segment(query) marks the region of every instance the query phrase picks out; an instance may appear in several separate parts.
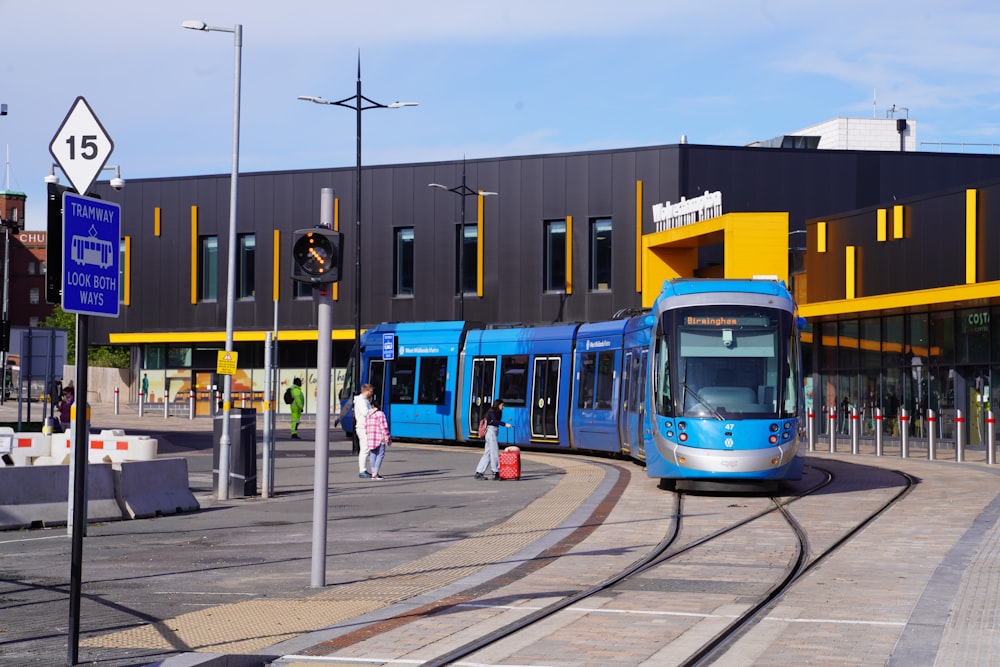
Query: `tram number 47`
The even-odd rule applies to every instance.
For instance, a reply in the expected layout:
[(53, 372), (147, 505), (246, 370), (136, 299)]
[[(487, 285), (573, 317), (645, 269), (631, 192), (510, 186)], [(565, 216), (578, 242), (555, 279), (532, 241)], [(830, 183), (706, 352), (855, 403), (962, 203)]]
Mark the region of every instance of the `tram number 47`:
[[(91, 160), (98, 157), (99, 148), (96, 142), (98, 135), (82, 135), (80, 138), (80, 157), (86, 160)], [(76, 136), (70, 136), (65, 140), (69, 147), (69, 159), (76, 159)]]

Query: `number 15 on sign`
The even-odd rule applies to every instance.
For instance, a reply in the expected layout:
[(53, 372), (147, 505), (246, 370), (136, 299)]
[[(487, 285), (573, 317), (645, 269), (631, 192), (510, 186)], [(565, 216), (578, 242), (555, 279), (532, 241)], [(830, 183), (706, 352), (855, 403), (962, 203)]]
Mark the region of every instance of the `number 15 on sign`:
[(74, 189), (80, 194), (85, 194), (93, 182), (105, 166), (114, 148), (114, 143), (83, 96), (77, 98), (50, 144), (50, 153), (70, 181)]

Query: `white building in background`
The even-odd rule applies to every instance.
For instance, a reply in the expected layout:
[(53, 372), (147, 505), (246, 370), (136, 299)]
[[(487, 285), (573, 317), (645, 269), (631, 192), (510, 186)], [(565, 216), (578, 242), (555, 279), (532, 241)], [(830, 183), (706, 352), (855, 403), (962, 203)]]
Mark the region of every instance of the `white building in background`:
[(844, 150), (900, 151), (911, 152), (917, 151), (916, 121), (908, 118), (850, 118), (842, 117), (830, 120), (768, 140), (754, 142), (748, 145), (752, 147), (796, 148)]

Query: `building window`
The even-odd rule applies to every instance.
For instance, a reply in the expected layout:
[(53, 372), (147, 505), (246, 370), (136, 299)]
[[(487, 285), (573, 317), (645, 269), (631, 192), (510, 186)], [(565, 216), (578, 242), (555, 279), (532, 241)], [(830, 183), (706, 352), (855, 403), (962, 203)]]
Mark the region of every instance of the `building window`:
[(414, 231), (412, 227), (395, 229), (394, 260), (394, 296), (412, 296), (414, 292)]
[(612, 287), (612, 222), (610, 218), (600, 218), (591, 220), (590, 247), (590, 290), (595, 291), (610, 291)]
[(199, 299), (205, 301), (212, 301), (217, 300), (218, 294), (218, 237), (214, 236), (201, 237), (200, 244), (200, 264), (198, 268), (199, 284)]
[(237, 299), (252, 299), (255, 295), (255, 234), (241, 234), (238, 239), (237, 276), (238, 280), (237, 293)]
[(545, 222), (545, 232), (544, 246), (545, 250), (544, 263), (544, 290), (550, 292), (564, 292), (566, 288), (566, 245), (567, 232), (565, 220), (553, 220)]
[(477, 286), (478, 258), (477, 254), (478, 230), (476, 225), (459, 225), (456, 229), (456, 267), (461, 256), (461, 270), (457, 272), (454, 287), (456, 294), (463, 288), (465, 294), (477, 294)]
[(29, 317), (29, 327), (31, 328), (35, 328), (39, 326), (39, 318), (36, 316), (33, 316)]
[(39, 303), (40, 296), (40, 292), (39, 288), (30, 288), (28, 298), (29, 296), (29, 304), (35, 305)]
[(314, 292), (313, 287), (310, 283), (306, 283), (298, 281), (293, 281), (293, 298), (299, 299), (302, 298), (312, 298)]
[(35, 275), (36, 271), (36, 265), (34, 261), (29, 261), (27, 264), (27, 274), (30, 275)]

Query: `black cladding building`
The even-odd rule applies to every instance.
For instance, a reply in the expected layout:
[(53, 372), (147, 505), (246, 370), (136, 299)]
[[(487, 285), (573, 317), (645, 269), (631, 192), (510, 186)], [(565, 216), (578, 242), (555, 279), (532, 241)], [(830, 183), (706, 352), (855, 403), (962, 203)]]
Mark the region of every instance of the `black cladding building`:
[[(653, 208), (715, 192), (723, 193), (723, 213), (787, 213), (788, 272), (797, 298), (819, 335), (808, 338), (817, 405), (846, 393), (858, 400), (869, 388), (883, 395), (891, 384), (915, 396), (917, 391), (886, 370), (881, 350), (886, 338), (883, 308), (844, 307), (844, 257), (814, 253), (815, 223), (822, 223), (832, 249), (853, 220), (871, 214), (876, 231), (880, 211), (1000, 179), (1000, 157), (980, 154), (711, 146), (682, 144), (627, 149), (362, 167), (361, 327), (383, 321), (459, 319), (483, 322), (545, 323), (610, 319), (618, 310), (642, 308), (660, 286), (643, 284), (644, 240), (657, 231)], [(135, 378), (148, 373), (154, 397), (184, 398), (192, 387), (207, 411), (209, 386), (217, 385), (216, 360), (224, 342), (229, 213), (229, 174), (193, 177), (132, 179), (121, 193), (99, 183), (99, 196), (122, 204), (122, 305), (118, 319), (93, 318), (93, 342), (132, 345)], [(234, 330), (241, 372), (234, 380), (234, 395), (255, 397), (263, 382), (263, 343), (266, 332), (278, 330), (278, 361), (288, 377), (315, 369), (316, 311), (309, 289), (291, 280), (291, 232), (318, 223), (321, 188), (335, 189), (335, 225), (345, 235), (344, 278), (334, 289), (334, 365), (340, 373), (352, 354), (355, 310), (355, 168), (344, 168), (240, 174)], [(941, 284), (926, 277), (939, 271), (951, 280), (957, 231), (943, 218), (937, 226), (927, 223), (919, 269), (895, 273), (894, 294)], [(724, 276), (725, 251), (710, 233), (698, 241), (696, 276)], [(990, 232), (983, 281), (1000, 271), (995, 230)], [(854, 248), (877, 247), (877, 233), (855, 223)], [(938, 307), (917, 299), (902, 309), (927, 314)], [(469, 197), (427, 186), (432, 183), (468, 187)], [(1000, 361), (1000, 343), (991, 343), (983, 368)], [(985, 226), (1000, 231), (1000, 213), (989, 208)], [(861, 321), (877, 320), (878, 336), (862, 331)], [(869, 266), (865, 278), (852, 283), (860, 291), (877, 269)], [(834, 353), (820, 344), (834, 330)], [(873, 250), (859, 250), (854, 271)], [(923, 204), (929, 214), (950, 204)], [(880, 351), (865, 356), (866, 344)], [(465, 226), (458, 224), (464, 202)], [(824, 302), (840, 304), (828, 312)]]

